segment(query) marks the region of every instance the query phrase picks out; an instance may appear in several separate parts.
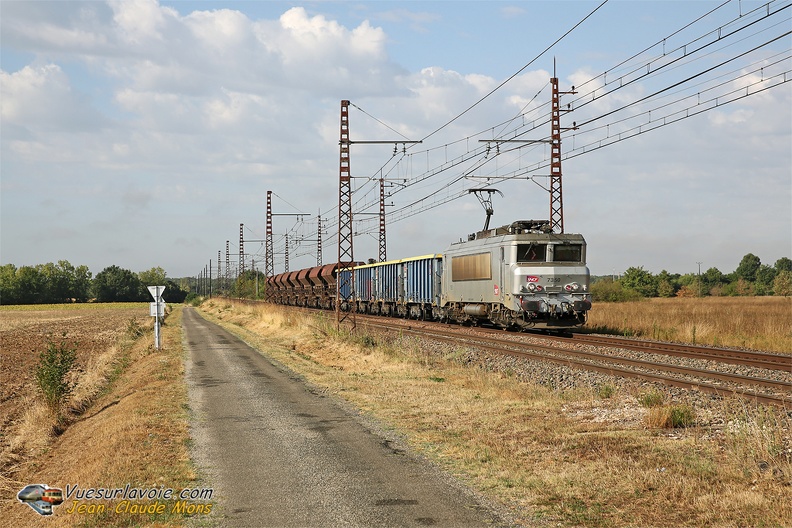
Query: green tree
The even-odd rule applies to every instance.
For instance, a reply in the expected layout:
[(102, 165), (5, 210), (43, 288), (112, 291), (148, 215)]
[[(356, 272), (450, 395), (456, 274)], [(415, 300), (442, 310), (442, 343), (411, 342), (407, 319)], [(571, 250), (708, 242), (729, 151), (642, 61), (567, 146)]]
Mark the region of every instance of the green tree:
[(93, 282), (94, 295), (98, 302), (122, 302), (143, 301), (148, 298), (148, 291), (144, 297), (141, 291), (141, 282), (137, 274), (125, 269), (113, 265), (106, 268), (97, 274)]
[(761, 261), (759, 257), (748, 252), (742, 259), (734, 273), (737, 279), (742, 279), (749, 282), (756, 282), (756, 275), (761, 265)]
[(773, 283), (773, 291), (775, 296), (788, 296), (792, 295), (792, 271), (783, 269), (777, 273)]
[(777, 272), (785, 271), (792, 272), (792, 259), (786, 257), (782, 257), (775, 262), (774, 267)]
[(70, 302), (73, 300), (79, 302), (84, 302), (89, 298), (91, 281), (91, 273), (86, 266), (74, 267), (68, 260), (60, 260), (56, 265), (50, 264), (46, 264), (47, 274), (51, 282), (49, 282), (50, 294), (54, 302)]
[[(266, 285), (266, 277), (264, 273), (260, 271), (247, 270), (238, 276), (236, 282), (232, 285), (231, 295), (242, 298), (263, 298)], [(258, 296), (255, 295), (258, 290)]]
[(18, 304), (18, 296), (17, 279), (16, 275), (17, 269), (13, 264), (7, 264), (0, 267), (0, 304), (9, 305)]
[(728, 285), (728, 295), (745, 296), (750, 296), (754, 295), (755, 291), (752, 283), (742, 278), (738, 278), (737, 280), (733, 282)]
[(674, 287), (667, 279), (663, 279), (658, 281), (657, 293), (659, 297), (669, 298), (674, 296), (676, 292)]
[(39, 304), (45, 302), (46, 297), (46, 280), (38, 267), (28, 266), (21, 266), (16, 272), (17, 304)]
[(177, 284), (171, 280), (167, 280), (165, 284), (166, 288), (164, 293), (162, 297), (166, 302), (171, 303), (183, 303), (185, 300), (189, 292), (183, 289)]
[(726, 281), (726, 279), (722, 272), (716, 267), (710, 267), (702, 276), (702, 280), (704, 287), (707, 292), (710, 292), (714, 289), (719, 289)]
[(65, 260), (60, 260), (57, 264), (49, 263), (43, 265), (37, 266), (45, 280), (44, 302), (53, 303), (59, 303), (70, 302), (77, 297), (77, 271), (73, 265)]
[(138, 276), (142, 283), (147, 286), (165, 285), (167, 279), (165, 270), (160, 267), (154, 267), (149, 270), (140, 272), (139, 271)]
[(684, 287), (690, 290), (697, 290), (699, 283), (699, 278), (697, 273), (688, 273), (679, 276), (678, 283), (680, 287)]
[(85, 302), (90, 298), (92, 285), (92, 274), (87, 266), (81, 265), (73, 269), (72, 280), (72, 297), (78, 302)]
[(615, 281), (610, 277), (606, 277), (591, 284), (590, 290), (593, 302), (624, 302), (640, 300), (641, 296), (637, 291), (625, 289), (619, 281)]
[[(141, 290), (140, 295), (144, 298), (148, 298), (150, 294), (147, 287), (150, 286), (165, 286), (167, 281), (166, 277), (166, 273), (164, 269), (160, 267), (154, 267), (148, 270), (140, 272), (137, 274), (141, 284)], [(171, 302), (167, 299), (166, 297), (166, 302)]]
[(653, 297), (657, 296), (657, 279), (649, 272), (644, 270), (642, 266), (640, 267), (631, 267), (626, 270), (620, 281), (625, 288), (634, 290), (644, 297)]
[(33, 266), (24, 266), (18, 269), (10, 264), (0, 267), (0, 303), (5, 304), (61, 303), (73, 301), (84, 302), (89, 298), (91, 283), (91, 273), (86, 266), (80, 266), (76, 268), (67, 261), (61, 260), (56, 264), (50, 263)]
[(756, 274), (755, 289), (757, 295), (771, 295), (772, 293), (773, 282), (777, 272), (772, 266), (762, 264), (759, 267)]
[(663, 270), (656, 276), (657, 290), (658, 297), (673, 297), (678, 289), (678, 281), (680, 276), (677, 274), (670, 274), (667, 270)]

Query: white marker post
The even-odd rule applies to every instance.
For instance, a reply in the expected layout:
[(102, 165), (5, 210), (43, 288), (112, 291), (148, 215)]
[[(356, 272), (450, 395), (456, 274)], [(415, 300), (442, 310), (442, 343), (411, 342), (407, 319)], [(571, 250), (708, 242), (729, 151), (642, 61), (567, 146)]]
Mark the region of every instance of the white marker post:
[(155, 317), (155, 346), (158, 351), (161, 347), (160, 342), (160, 318), (164, 317), (165, 303), (161, 297), (163, 292), (164, 292), (165, 286), (147, 286), (148, 289), (155, 301), (156, 302), (150, 303), (150, 316)]

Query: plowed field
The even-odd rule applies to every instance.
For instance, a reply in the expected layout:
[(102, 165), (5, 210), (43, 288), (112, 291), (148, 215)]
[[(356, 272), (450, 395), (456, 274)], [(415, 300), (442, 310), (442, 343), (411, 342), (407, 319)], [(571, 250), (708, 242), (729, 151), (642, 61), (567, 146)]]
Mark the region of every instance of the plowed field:
[(42, 305), (36, 306), (0, 306), (0, 432), (0, 453), (6, 447), (16, 425), (30, 399), (36, 395), (35, 370), (41, 351), (45, 350), (49, 341), (59, 343), (64, 339), (69, 345), (77, 348), (77, 366), (86, 365), (87, 359), (96, 354), (101, 354), (120, 339), (134, 321), (145, 329), (154, 324), (148, 313), (148, 303), (120, 303), (111, 304)]

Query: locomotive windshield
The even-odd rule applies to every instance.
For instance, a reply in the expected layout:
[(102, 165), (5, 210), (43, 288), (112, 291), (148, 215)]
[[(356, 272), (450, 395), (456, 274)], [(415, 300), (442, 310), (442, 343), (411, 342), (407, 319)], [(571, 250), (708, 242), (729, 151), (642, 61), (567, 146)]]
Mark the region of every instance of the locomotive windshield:
[(582, 262), (582, 245), (555, 245), (553, 253), (554, 254), (553, 261), (558, 262)]
[(582, 245), (578, 244), (552, 244), (549, 253), (547, 244), (517, 244), (517, 262), (527, 263), (538, 262), (582, 262)]
[(547, 244), (517, 244), (517, 262), (545, 262), (546, 260)]

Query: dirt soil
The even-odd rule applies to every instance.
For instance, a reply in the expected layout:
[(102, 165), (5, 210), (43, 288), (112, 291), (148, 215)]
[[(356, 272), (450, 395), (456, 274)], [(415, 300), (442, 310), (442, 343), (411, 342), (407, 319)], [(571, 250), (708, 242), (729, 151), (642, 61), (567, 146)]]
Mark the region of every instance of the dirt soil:
[(50, 305), (19, 307), (3, 307), (0, 311), (0, 432), (0, 453), (5, 450), (30, 399), (36, 396), (35, 371), (41, 351), (45, 350), (49, 341), (60, 343), (65, 338), (66, 344), (77, 347), (77, 361), (78, 367), (86, 364), (88, 359), (105, 351), (115, 343), (134, 321), (144, 328), (153, 323), (148, 314), (148, 305), (141, 303), (121, 304), (71, 305)]

